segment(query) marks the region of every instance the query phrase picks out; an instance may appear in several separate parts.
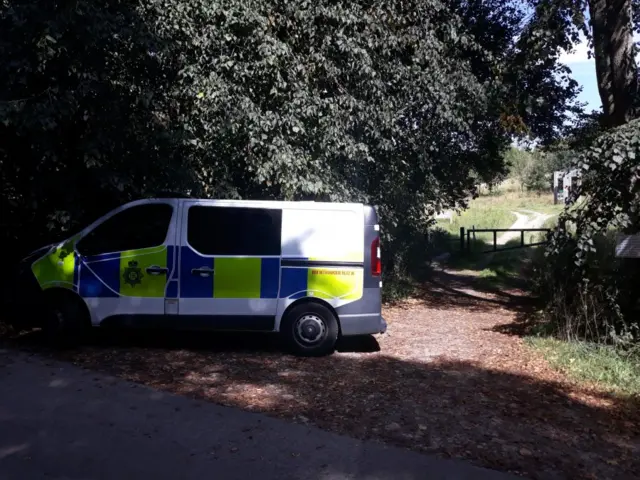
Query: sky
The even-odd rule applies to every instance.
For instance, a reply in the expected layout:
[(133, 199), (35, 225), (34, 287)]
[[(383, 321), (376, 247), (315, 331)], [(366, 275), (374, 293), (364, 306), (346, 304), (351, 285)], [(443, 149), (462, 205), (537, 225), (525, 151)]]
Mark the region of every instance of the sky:
[(586, 111), (601, 109), (602, 105), (599, 95), (596, 78), (594, 58), (589, 59), (587, 54), (588, 48), (586, 39), (583, 36), (582, 42), (575, 47), (574, 51), (570, 53), (565, 52), (560, 56), (560, 61), (568, 66), (572, 72), (572, 77), (582, 86), (582, 91), (578, 97), (578, 101), (587, 103)]
[[(587, 104), (586, 111), (596, 110), (600, 110), (602, 106), (598, 91), (596, 77), (594, 58), (589, 59), (587, 53), (588, 50), (586, 38), (582, 37), (582, 42), (575, 47), (573, 52), (569, 53), (565, 53), (561, 56), (560, 61), (566, 64), (572, 71), (572, 76), (582, 87), (582, 91), (579, 96), (578, 100)], [(640, 34), (635, 34), (634, 39), (640, 42)], [(640, 54), (637, 59), (640, 63)]]

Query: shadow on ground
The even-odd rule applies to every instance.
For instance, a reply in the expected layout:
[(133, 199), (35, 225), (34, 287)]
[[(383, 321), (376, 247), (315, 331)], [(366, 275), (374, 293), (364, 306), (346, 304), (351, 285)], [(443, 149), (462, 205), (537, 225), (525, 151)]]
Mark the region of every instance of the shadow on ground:
[[(439, 248), (448, 251), (447, 257), (440, 262), (436, 261), (429, 266), (422, 285), (417, 289), (417, 298), (430, 308), (453, 310), (462, 308), (475, 313), (489, 313), (497, 308), (504, 309), (515, 314), (514, 321), (493, 326), (490, 330), (497, 333), (518, 336), (525, 336), (531, 334), (539, 328), (537, 313), (541, 307), (539, 300), (531, 294), (533, 268), (544, 247), (539, 246), (518, 248), (521, 239), (514, 239), (499, 247), (497, 252), (491, 252), (493, 245), (484, 237), (472, 238), (464, 251), (460, 250), (459, 237), (440, 231)], [(531, 234), (525, 244), (544, 241), (542, 234)]]
[[(373, 438), (415, 450), (468, 459), (476, 464), (539, 478), (620, 478), (640, 475), (640, 439), (635, 428), (637, 417), (629, 418), (629, 405), (614, 397), (604, 395), (576, 398), (563, 385), (481, 367), (475, 363), (436, 358), (429, 362), (402, 360), (379, 353), (348, 353), (313, 359), (303, 359), (281, 354), (275, 339), (269, 336), (180, 334), (141, 332), (120, 335), (110, 332), (95, 337), (91, 344), (56, 352), (43, 346), (40, 337), (35, 333), (10, 341), (10, 345), (116, 375), (161, 389), (289, 419), (360, 438)], [(364, 341), (375, 351), (378, 343), (371, 338)]]
[[(580, 390), (562, 383), (535, 378), (535, 364), (525, 373), (513, 373), (502, 365), (451, 359), (452, 355), (430, 356), (418, 351), (421, 344), (400, 337), (392, 322), (389, 335), (378, 342), (374, 337), (357, 337), (343, 341), (334, 356), (306, 359), (283, 354), (277, 337), (268, 335), (183, 333), (144, 331), (100, 331), (85, 345), (58, 351), (45, 346), (38, 332), (4, 340), (5, 345), (64, 360), (86, 368), (98, 370), (167, 391), (305, 423), (358, 438), (374, 439), (415, 450), (466, 459), (478, 465), (538, 478), (640, 478), (640, 406), (636, 400)], [(425, 316), (443, 310), (443, 318), (460, 311), (490, 318), (500, 310), (525, 320), (535, 308), (535, 300), (523, 293), (490, 285), (478, 287), (473, 277), (443, 271), (434, 272), (415, 300)], [(409, 310), (402, 321), (407, 329), (416, 321)], [(494, 328), (517, 328), (521, 320)]]
[[(143, 348), (173, 350), (188, 349), (193, 351), (249, 353), (263, 353), (272, 352), (285, 354), (280, 340), (276, 334), (218, 332), (219, 333), (179, 331), (118, 329), (94, 330), (79, 342), (82, 347), (101, 348)], [(374, 335), (341, 338), (336, 345), (336, 351), (343, 353), (371, 353), (380, 351), (380, 346)], [(12, 346), (27, 349), (51, 348), (44, 336), (38, 329), (31, 332), (24, 332), (18, 336), (5, 336), (5, 342)], [(78, 345), (56, 345), (55, 352), (75, 351)], [(3, 336), (0, 332), (0, 341)]]
[(498, 285), (479, 282), (476, 276), (456, 271), (441, 271), (433, 270), (428, 278), (416, 291), (416, 298), (427, 306), (442, 309), (456, 309), (463, 308), (475, 312), (488, 312), (493, 311), (497, 308), (503, 308), (525, 316), (536, 309), (536, 299), (522, 290), (513, 289), (506, 289)]
[(432, 235), (430, 246), (432, 251), (429, 256), (433, 262), (435, 269), (455, 271), (474, 279), (475, 285), (498, 288), (521, 289), (528, 287), (527, 274), (532, 261), (541, 247), (530, 245), (539, 242), (544, 239), (536, 233), (527, 234), (524, 245), (521, 249), (521, 238), (510, 240), (502, 245), (497, 245), (495, 252), (493, 243), (486, 235), (475, 238), (469, 238), (470, 242), (465, 244), (465, 248), (461, 249), (459, 237), (443, 231), (438, 231), (437, 235)]

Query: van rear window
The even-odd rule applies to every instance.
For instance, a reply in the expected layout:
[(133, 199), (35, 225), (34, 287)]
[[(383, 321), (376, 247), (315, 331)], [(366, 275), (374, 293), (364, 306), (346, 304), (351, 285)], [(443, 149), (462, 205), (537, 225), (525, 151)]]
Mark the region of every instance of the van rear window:
[(282, 211), (278, 209), (268, 209), (237, 207), (203, 206), (191, 206), (188, 212), (187, 240), (193, 249), (205, 255), (250, 256), (279, 256), (281, 252), (281, 237)]

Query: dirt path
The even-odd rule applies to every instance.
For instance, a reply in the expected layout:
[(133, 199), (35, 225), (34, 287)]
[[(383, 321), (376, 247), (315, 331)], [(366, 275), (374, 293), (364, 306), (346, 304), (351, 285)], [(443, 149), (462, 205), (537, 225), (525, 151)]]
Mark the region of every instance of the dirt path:
[(573, 385), (553, 370), (517, 336), (531, 304), (519, 291), (479, 292), (471, 287), (467, 278), (439, 272), (415, 299), (384, 309), (389, 326), (388, 333), (378, 339), (344, 342), (334, 356), (315, 359), (304, 359), (283, 355), (269, 338), (226, 335), (100, 336), (89, 346), (63, 352), (47, 352), (33, 335), (24, 337), (14, 345), (166, 390), (316, 426), (361, 439), (372, 439), (422, 452), (469, 460), (474, 464), (542, 479), (615, 478), (640, 478), (640, 414), (637, 404)]
[[(514, 211), (510, 212), (518, 218), (509, 228), (514, 229), (541, 228), (547, 220), (554, 215), (549, 214), (545, 214), (529, 210), (522, 209), (518, 212)], [(504, 245), (510, 241), (520, 237), (520, 232), (506, 232), (497, 238), (497, 244)], [(525, 212), (524, 214), (519, 212)]]

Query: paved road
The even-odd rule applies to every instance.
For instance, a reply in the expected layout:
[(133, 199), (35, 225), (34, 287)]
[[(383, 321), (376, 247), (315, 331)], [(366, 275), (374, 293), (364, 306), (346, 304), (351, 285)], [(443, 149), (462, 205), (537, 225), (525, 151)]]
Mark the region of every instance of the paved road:
[(53, 479), (57, 480), (130, 479), (250, 479), (271, 480), (302, 479), (306, 480), (379, 479), (507, 479), (513, 477), (447, 460), (441, 460), (411, 452), (356, 440), (251, 413), (172, 395), (39, 357), (0, 349), (0, 480)]

